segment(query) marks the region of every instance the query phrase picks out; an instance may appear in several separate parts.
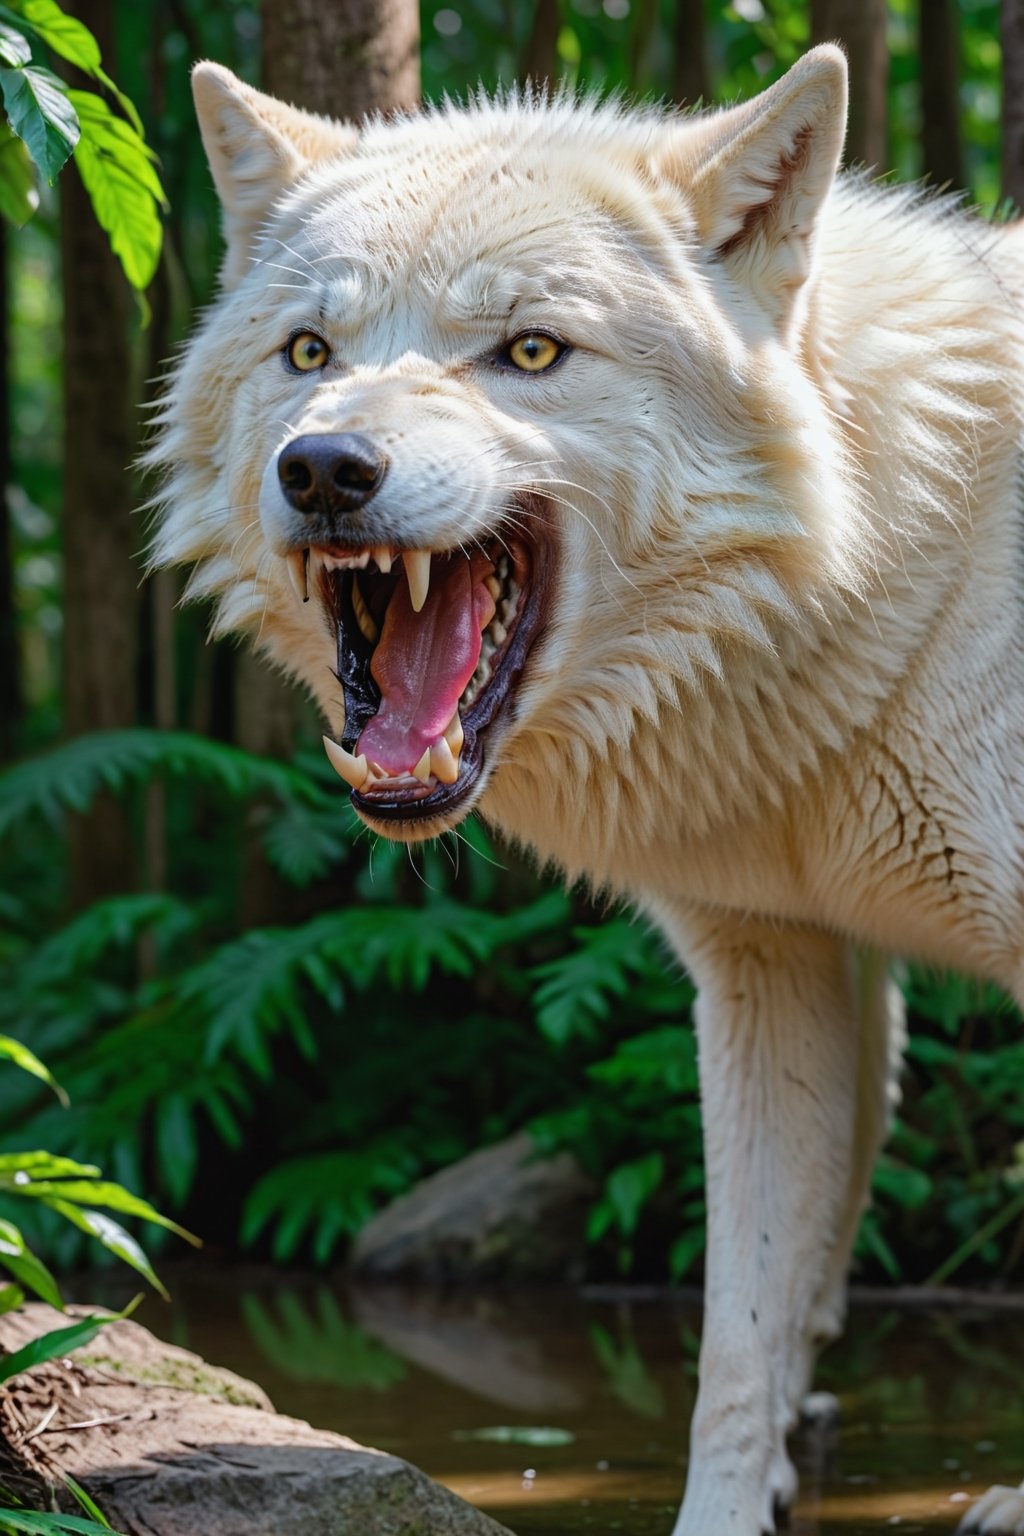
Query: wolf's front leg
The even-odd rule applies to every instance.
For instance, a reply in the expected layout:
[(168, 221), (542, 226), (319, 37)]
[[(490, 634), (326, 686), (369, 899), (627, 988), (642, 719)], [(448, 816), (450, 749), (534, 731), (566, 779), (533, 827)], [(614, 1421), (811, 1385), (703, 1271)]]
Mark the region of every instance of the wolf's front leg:
[(697, 1021), (703, 1106), (709, 1216), (704, 1329), (686, 1496), (673, 1536), (754, 1536), (774, 1529), (774, 1506), (792, 1501), (797, 1482), (784, 1445), (795, 1416), (793, 1362), (812, 1357), (807, 1348), (846, 1208), (854, 1140), (859, 1022), (855, 963), (844, 944), (815, 932), (702, 912), (659, 913), (698, 985)]

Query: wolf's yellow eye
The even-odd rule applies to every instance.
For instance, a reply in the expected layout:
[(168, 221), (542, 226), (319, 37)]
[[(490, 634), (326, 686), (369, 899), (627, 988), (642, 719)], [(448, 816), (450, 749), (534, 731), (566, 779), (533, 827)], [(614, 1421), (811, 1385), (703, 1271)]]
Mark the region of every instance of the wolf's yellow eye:
[(286, 349), (286, 357), (289, 364), (295, 369), (302, 372), (309, 372), (323, 369), (330, 357), (330, 349), (324, 340), (313, 332), (301, 332), (293, 337), (289, 342)]
[(567, 349), (564, 345), (549, 335), (539, 332), (529, 332), (519, 336), (510, 343), (503, 354), (516, 369), (526, 372), (537, 373), (544, 371), (557, 362)]

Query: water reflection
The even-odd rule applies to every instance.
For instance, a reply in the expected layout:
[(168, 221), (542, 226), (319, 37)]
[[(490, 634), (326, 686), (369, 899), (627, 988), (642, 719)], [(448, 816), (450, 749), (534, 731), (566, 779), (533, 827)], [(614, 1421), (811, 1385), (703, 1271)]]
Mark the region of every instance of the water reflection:
[[(695, 1392), (699, 1313), (695, 1305), (581, 1300), (561, 1293), (436, 1295), (410, 1290), (333, 1288), (313, 1281), (284, 1285), (272, 1275), (252, 1273), (246, 1283), (199, 1271), (175, 1284), (173, 1310), (148, 1302), (142, 1320), (154, 1330), (262, 1383), (279, 1409), (405, 1456), (523, 1536), (573, 1536), (601, 1531), (633, 1536), (668, 1536), (683, 1483), (685, 1431)], [(803, 1492), (791, 1526), (796, 1536), (865, 1536), (890, 1525), (908, 1533), (949, 1531), (969, 1497), (995, 1482), (1017, 1483), (1024, 1472), (1024, 1311), (935, 1313), (854, 1307), (846, 1338), (825, 1357), (816, 1384), (840, 1396), (841, 1420), (803, 1428), (794, 1443)]]

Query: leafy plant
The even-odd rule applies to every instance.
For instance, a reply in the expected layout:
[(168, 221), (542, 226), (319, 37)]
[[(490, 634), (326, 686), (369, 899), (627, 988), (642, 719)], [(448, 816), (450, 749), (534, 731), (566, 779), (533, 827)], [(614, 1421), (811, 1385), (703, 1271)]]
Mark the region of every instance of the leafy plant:
[[(38, 1043), (74, 1094), (70, 1111), (45, 1102), (39, 1077), (0, 1083), (0, 1144), (29, 1137), (75, 1164), (86, 1148), (112, 1166), (121, 1183), (151, 1188), (192, 1226), (233, 1224), (240, 1242), (286, 1260), (329, 1261), (383, 1200), (472, 1149), (528, 1124), (541, 1150), (570, 1147), (599, 1183), (589, 1225), (595, 1268), (689, 1277), (703, 1257), (705, 1213), (696, 1048), (685, 1014), (693, 992), (648, 929), (625, 914), (600, 925), (580, 898), (544, 890), (526, 870), (501, 872), (481, 830), (410, 858), (389, 844), (368, 850), (318, 753), (281, 765), (191, 735), (137, 730), (81, 739), (0, 775), (0, 828), (16, 875), (20, 847), (59, 849), (64, 808), (83, 808), (99, 790), (164, 783), (176, 851), (167, 892), (110, 897), (63, 923), (46, 887), (0, 900), (0, 1028)], [(875, 1177), (875, 1206), (865, 1219), (858, 1250), (864, 1266), (896, 1276), (1009, 1271), (1019, 1260), (1024, 1233), (1015, 1147), (1024, 1140), (1024, 1056), (1017, 1019), (992, 991), (911, 972), (906, 983), (916, 1021), (899, 1124)], [(249, 806), (261, 801), (263, 850), (296, 897), (292, 921), (240, 931), (236, 912), (245, 873), (232, 850), (252, 834)], [(57, 1233), (51, 1223), (45, 1234), (61, 1264), (80, 1256), (81, 1231)], [(304, 893), (331, 892), (329, 909), (303, 914)]]
[[(165, 206), (164, 193), (136, 109), (105, 72), (97, 40), (81, 21), (64, 13), (54, 0), (10, 0), (0, 7), (0, 87), (7, 121), (0, 131), (0, 213), (21, 227), (40, 204), (35, 172), (52, 184), (70, 156), (74, 154), (93, 208), (131, 285), (140, 292), (148, 286), (156, 269), (162, 240), (160, 209)], [(87, 75), (111, 95), (124, 115), (118, 117), (97, 92), (71, 88), (35, 57), (40, 44)]]
[[(32, 1200), (97, 1240), (106, 1249), (143, 1274), (162, 1295), (168, 1295), (136, 1240), (105, 1211), (112, 1210), (166, 1227), (193, 1242), (190, 1234), (118, 1184), (101, 1180), (98, 1168), (41, 1151), (0, 1154), (0, 1199)], [(12, 1277), (12, 1282), (0, 1287), (0, 1313), (12, 1310), (24, 1302), (26, 1288), (59, 1310), (65, 1309), (61, 1293), (51, 1272), (30, 1248), (18, 1226), (0, 1216), (0, 1264)], [(118, 1314), (88, 1315), (60, 1328), (52, 1329), (0, 1359), (0, 1384), (89, 1343), (106, 1324), (133, 1311), (135, 1302)], [(0, 1488), (0, 1523), (0, 1532), (38, 1532), (40, 1536), (54, 1536), (63, 1531), (97, 1532), (111, 1528), (87, 1493), (68, 1476), (68, 1487), (90, 1518), (35, 1513), (23, 1508)], [(48, 1069), (26, 1045), (0, 1035), (0, 1060), (7, 1060), (52, 1089), (66, 1109), (68, 1098)]]

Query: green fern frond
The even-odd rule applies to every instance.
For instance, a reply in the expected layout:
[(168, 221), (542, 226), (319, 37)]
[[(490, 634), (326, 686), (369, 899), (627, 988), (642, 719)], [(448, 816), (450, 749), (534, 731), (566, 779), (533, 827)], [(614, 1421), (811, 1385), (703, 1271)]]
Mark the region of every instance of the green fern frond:
[(85, 811), (100, 791), (121, 792), (129, 785), (149, 782), (167, 775), (218, 786), (238, 799), (265, 793), (285, 802), (294, 801), (315, 804), (323, 798), (318, 786), (301, 769), (185, 732), (138, 729), (94, 733), (63, 744), (39, 756), (17, 764), (0, 774), (0, 837), (28, 817), (40, 814), (55, 822), (67, 811)]
[(318, 1263), (326, 1262), (340, 1238), (356, 1233), (373, 1212), (380, 1196), (394, 1196), (408, 1188), (417, 1171), (417, 1161), (401, 1143), (390, 1141), (352, 1151), (295, 1158), (281, 1164), (260, 1180), (249, 1194), (243, 1213), (242, 1242), (252, 1244), (269, 1225), (273, 1225), (272, 1250), (277, 1261), (289, 1261), (307, 1240)]

